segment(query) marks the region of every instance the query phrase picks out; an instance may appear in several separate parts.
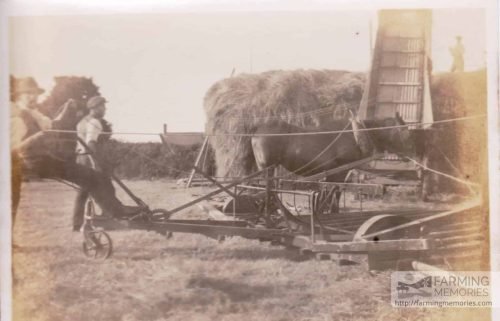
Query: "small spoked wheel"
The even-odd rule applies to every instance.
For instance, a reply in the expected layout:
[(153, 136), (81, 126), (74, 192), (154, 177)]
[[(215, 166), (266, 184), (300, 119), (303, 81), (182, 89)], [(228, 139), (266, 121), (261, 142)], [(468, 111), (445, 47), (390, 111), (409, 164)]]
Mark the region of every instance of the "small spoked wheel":
[(111, 237), (105, 231), (101, 230), (86, 231), (83, 244), (83, 251), (86, 257), (97, 260), (104, 260), (110, 257), (113, 249)]
[[(167, 210), (163, 209), (154, 209), (150, 211), (149, 215), (152, 222), (159, 223), (165, 222), (170, 219), (171, 214), (172, 213)], [(164, 234), (167, 239), (170, 239), (173, 235), (173, 233), (169, 231), (165, 231), (165, 234)]]

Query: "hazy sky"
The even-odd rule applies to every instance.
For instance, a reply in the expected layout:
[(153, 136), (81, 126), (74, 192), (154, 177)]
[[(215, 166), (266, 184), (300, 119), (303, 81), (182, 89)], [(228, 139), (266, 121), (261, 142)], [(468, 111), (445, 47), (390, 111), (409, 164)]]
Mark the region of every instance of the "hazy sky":
[[(203, 131), (205, 120), (202, 107), (204, 94), (213, 83), (228, 76), (234, 68), (236, 73), (259, 72), (278, 69), (337, 69), (366, 72), (370, 65), (369, 35), (370, 20), (376, 32), (376, 11), (328, 11), (324, 12), (242, 13), (190, 13), (123, 15), (91, 15), (16, 17), (10, 19), (10, 73), (16, 76), (33, 76), (48, 92), (53, 85), (52, 77), (62, 75), (91, 76), (109, 101), (107, 118), (114, 124), (114, 131), (135, 132), (161, 132), (163, 123), (167, 123), (170, 131)], [(435, 71), (446, 71), (452, 66), (448, 47), (454, 44), (454, 35), (462, 35), (466, 50), (465, 61), (467, 71), (485, 66), (486, 38), (483, 10), (459, 9), (448, 10), (440, 9), (433, 12), (433, 35), (432, 52)], [(145, 137), (134, 137), (135, 141)]]

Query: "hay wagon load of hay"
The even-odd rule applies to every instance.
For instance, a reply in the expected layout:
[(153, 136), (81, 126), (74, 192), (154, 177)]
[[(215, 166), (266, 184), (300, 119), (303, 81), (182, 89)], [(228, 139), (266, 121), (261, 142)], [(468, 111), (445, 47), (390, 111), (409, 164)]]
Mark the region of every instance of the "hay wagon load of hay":
[[(152, 230), (170, 237), (174, 233), (197, 233), (220, 240), (228, 236), (238, 236), (299, 249), (302, 253), (335, 260), (342, 264), (359, 262), (360, 257), (368, 257), (369, 269), (406, 268), (420, 268), (422, 262), (446, 265), (456, 262), (461, 269), (464, 262), (473, 263), (475, 269), (486, 260), (483, 255), (487, 248), (484, 227), (487, 221), (487, 201), (479, 199), (479, 191), (485, 184), (484, 159), (470, 157), (461, 170), (475, 169), (478, 178), (475, 183), (457, 173), (447, 174), (443, 168), (433, 169), (425, 148), (431, 140), (436, 145), (443, 145), (443, 129), (461, 133), (453, 145), (476, 146), (483, 134), (474, 113), (464, 109), (465, 94), (457, 88), (454, 107), (451, 98), (443, 99), (443, 86), (458, 88), (470, 76), (461, 75), (448, 82), (440, 76), (434, 85), (431, 80), (429, 66), (429, 11), (382, 11), (370, 75), (345, 71), (323, 70), (272, 71), (257, 74), (244, 74), (219, 81), (208, 90), (203, 103), (207, 117), (206, 137), (215, 157), (218, 177), (230, 177), (231, 181), (224, 184), (194, 166), (194, 170), (215, 185), (217, 189), (171, 210), (153, 210), (119, 181), (115, 179), (143, 209), (137, 216), (124, 220), (101, 220), (89, 206), (84, 232), (84, 248), (87, 255), (98, 258), (108, 257), (111, 253), (111, 240), (105, 230), (126, 229)], [(388, 185), (403, 185), (393, 176), (377, 182), (344, 182), (349, 172), (354, 169), (359, 173), (378, 174), (388, 172), (420, 172), (415, 180), (423, 182), (422, 172), (434, 174), (466, 188), (474, 197), (456, 206), (395, 206), (375, 210), (362, 207), (366, 195), (382, 195)], [(222, 192), (231, 197), (219, 206), (204, 205), (209, 218), (205, 220), (184, 220), (171, 218), (172, 214), (210, 199)], [(447, 125), (454, 121), (473, 122), (478, 135), (473, 139), (463, 133), (471, 128), (460, 125), (428, 130), (441, 123)], [(346, 204), (346, 195), (355, 195), (358, 205)], [(454, 159), (461, 161), (464, 153), (460, 151)], [(485, 106), (485, 102), (475, 102), (478, 109)], [(432, 93), (435, 108), (430, 105)], [(393, 164), (405, 165), (396, 169)]]

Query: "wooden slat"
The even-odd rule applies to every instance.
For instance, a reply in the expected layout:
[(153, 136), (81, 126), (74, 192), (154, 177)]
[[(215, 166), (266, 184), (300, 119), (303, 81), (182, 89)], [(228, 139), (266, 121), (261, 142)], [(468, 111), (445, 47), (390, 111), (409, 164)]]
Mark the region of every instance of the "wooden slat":
[(377, 103), (390, 104), (396, 104), (394, 105), (401, 104), (406, 104), (419, 105), (422, 103), (420, 102), (404, 101), (377, 101)]
[(422, 50), (382, 50), (382, 52), (387, 53), (393, 53), (410, 54), (423, 54), (424, 52), (423, 48)]
[(413, 66), (409, 65), (407, 66), (401, 65), (403, 66), (382, 66), (379, 68), (380, 70), (393, 69), (400, 70), (398, 69), (411, 70), (416, 70), (420, 69), (420, 66)]
[(386, 240), (374, 242), (373, 241), (367, 242), (355, 242), (317, 243), (311, 245), (311, 250), (315, 252), (353, 253), (360, 253), (391, 251), (418, 251), (430, 249), (431, 247), (429, 240), (423, 239), (402, 239), (398, 240)]
[(411, 86), (409, 87), (416, 86), (421, 86), (422, 84), (418, 82), (379, 82), (379, 85), (384, 86)]

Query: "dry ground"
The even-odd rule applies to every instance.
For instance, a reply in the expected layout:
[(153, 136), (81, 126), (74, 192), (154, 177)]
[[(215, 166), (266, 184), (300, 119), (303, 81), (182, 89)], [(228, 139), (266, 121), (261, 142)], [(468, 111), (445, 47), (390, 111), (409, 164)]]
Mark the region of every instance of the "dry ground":
[[(13, 290), (15, 320), (77, 321), (90, 320), (152, 320), (322, 320), (489, 320), (487, 309), (394, 309), (389, 302), (390, 273), (386, 272), (373, 276), (368, 273), (366, 263), (358, 266), (341, 267), (330, 261), (303, 260), (296, 252), (235, 237), (219, 245), (216, 241), (198, 235), (178, 234), (168, 240), (158, 234), (139, 231), (111, 232), (115, 246), (113, 258), (103, 262), (88, 261), (81, 252), (82, 235), (71, 231), (71, 213), (74, 191), (67, 186), (50, 182), (33, 182), (23, 185), (23, 196), (14, 235), (19, 248), (14, 251), (15, 286)], [(202, 194), (206, 188), (199, 187), (187, 191), (170, 182), (160, 181), (135, 181), (128, 184), (149, 203), (159, 207), (171, 208), (192, 198), (192, 194)], [(196, 211), (188, 211), (178, 216), (195, 216)]]

